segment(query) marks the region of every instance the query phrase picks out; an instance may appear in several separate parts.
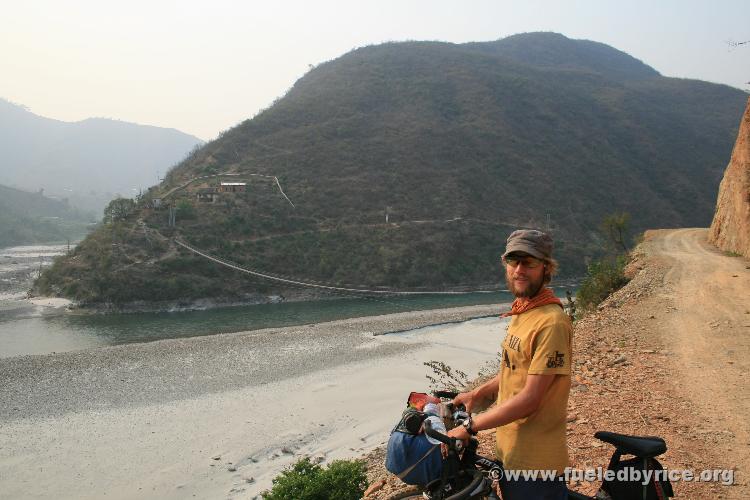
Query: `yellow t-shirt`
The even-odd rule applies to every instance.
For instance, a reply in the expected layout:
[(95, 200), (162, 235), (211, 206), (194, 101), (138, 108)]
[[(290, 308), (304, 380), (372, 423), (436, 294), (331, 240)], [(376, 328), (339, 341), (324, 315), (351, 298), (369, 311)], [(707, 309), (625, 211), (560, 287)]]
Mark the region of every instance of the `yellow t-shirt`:
[(568, 465), (568, 457), (566, 437), (566, 421), (572, 359), (572, 324), (559, 305), (549, 304), (512, 317), (503, 346), (498, 397), (498, 404), (516, 395), (523, 389), (528, 374), (548, 374), (563, 375), (555, 378), (543, 398), (539, 409), (531, 415), (497, 428), (496, 433), (497, 456), (509, 470), (555, 470), (561, 473)]

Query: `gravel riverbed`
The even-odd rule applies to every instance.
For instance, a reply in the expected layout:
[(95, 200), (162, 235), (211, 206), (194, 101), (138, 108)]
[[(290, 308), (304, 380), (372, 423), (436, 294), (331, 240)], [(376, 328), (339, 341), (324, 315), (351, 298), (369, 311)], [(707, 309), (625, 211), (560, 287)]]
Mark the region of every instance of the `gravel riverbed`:
[(323, 460), (356, 456), (382, 443), (409, 390), (426, 390), (424, 361), (448, 358), (469, 369), (495, 356), (502, 329), (498, 315), (504, 305), (486, 305), (410, 312), (291, 327), (105, 347), (63, 353), (0, 358), (0, 490), (14, 498), (144, 498), (227, 497), (250, 498), (269, 486), (271, 478), (302, 455), (320, 456)]

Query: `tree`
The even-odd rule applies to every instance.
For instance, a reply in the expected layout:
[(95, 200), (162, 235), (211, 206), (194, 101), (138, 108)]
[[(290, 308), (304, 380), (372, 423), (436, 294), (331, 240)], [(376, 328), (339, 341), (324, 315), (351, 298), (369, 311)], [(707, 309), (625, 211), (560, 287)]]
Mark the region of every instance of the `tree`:
[(136, 205), (134, 200), (127, 198), (116, 198), (110, 202), (104, 210), (104, 223), (112, 223), (122, 221), (126, 219), (134, 213)]
[(609, 215), (604, 218), (601, 224), (602, 230), (609, 239), (618, 251), (621, 248), (623, 252), (627, 253), (629, 250), (626, 242), (627, 236), (629, 230), (630, 214), (626, 212), (619, 213), (614, 213)]
[(600, 226), (601, 230), (609, 240), (610, 245), (614, 247), (614, 253), (605, 255), (588, 265), (587, 274), (578, 290), (576, 297), (581, 310), (586, 311), (592, 310), (612, 293), (626, 284), (628, 280), (624, 275), (624, 269), (628, 260), (628, 247), (626, 242), (629, 228), (630, 214), (626, 212), (609, 214), (603, 220)]
[(179, 216), (183, 219), (192, 219), (196, 217), (195, 207), (187, 200), (180, 200), (177, 204), (176, 208)]

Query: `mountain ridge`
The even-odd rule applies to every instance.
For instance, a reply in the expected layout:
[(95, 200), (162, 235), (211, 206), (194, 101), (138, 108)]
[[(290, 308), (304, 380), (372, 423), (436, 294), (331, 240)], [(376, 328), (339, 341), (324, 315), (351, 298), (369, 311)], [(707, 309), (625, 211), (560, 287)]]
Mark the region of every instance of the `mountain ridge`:
[[(661, 76), (659, 72), (631, 55), (600, 42), (580, 39), (570, 39), (561, 34), (552, 32), (539, 32), (518, 34), (487, 43), (471, 42), (465, 45), (474, 45), (481, 50), (498, 50), (505, 55), (525, 63), (534, 65), (538, 67), (580, 69), (584, 68), (596, 72), (605, 72), (622, 77), (623, 76), (634, 79)], [(533, 38), (533, 44), (528, 43)]]
[[(543, 61), (539, 67), (502, 53), (503, 41), (475, 45), (438, 42), (400, 42), (360, 48), (313, 68), (270, 107), (206, 144), (169, 172), (162, 184), (148, 192), (137, 214), (147, 226), (168, 236), (177, 235), (196, 248), (247, 267), (317, 282), (399, 288), (450, 287), (499, 282), (498, 258), (506, 236), (516, 227), (538, 227), (553, 232), (565, 276), (581, 275), (602, 244), (596, 228), (604, 216), (614, 211), (631, 212), (635, 232), (646, 228), (708, 225), (713, 211), (715, 192), (733, 139), (744, 93), (723, 85), (668, 78), (618, 50), (564, 38), (562, 49), (583, 46), (570, 60), (595, 52), (586, 70), (555, 69)], [(242, 278), (174, 249), (150, 256), (160, 269), (130, 266), (128, 278), (112, 290), (94, 294), (72, 293), (81, 300), (126, 301), (149, 297), (142, 284), (157, 276), (181, 285), (162, 290), (167, 298), (280, 291), (278, 286)], [(148, 202), (196, 177), (206, 181), (177, 192), (186, 215), (171, 229), (163, 211), (148, 208)], [(196, 190), (218, 184), (221, 172), (249, 182), (246, 194), (218, 194), (219, 204), (201, 204)], [(543, 55), (559, 36), (531, 35), (505, 42), (516, 55), (520, 43)], [(61, 264), (42, 281), (63, 293), (73, 274)], [(624, 61), (622, 69), (610, 71), (602, 61)], [(287, 202), (270, 179), (276, 177), (294, 206)], [(131, 241), (133, 254), (145, 254), (144, 244)], [(131, 221), (124, 226), (136, 234)]]

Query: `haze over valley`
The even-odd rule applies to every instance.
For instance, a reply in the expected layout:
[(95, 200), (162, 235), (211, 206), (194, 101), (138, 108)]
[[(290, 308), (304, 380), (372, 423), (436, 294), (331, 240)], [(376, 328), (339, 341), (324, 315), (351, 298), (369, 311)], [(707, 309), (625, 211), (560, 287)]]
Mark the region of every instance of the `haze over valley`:
[(72, 123), (46, 118), (33, 113), (24, 107), (0, 98), (0, 150), (2, 154), (0, 173), (0, 184), (26, 191), (43, 193), (59, 200), (66, 200), (72, 206), (82, 211), (93, 212), (100, 219), (102, 210), (115, 196), (135, 197), (140, 191), (158, 183), (159, 176), (163, 176), (169, 168), (184, 158), (192, 148), (203, 143), (200, 139), (175, 130), (134, 124), (112, 119), (92, 118)]

